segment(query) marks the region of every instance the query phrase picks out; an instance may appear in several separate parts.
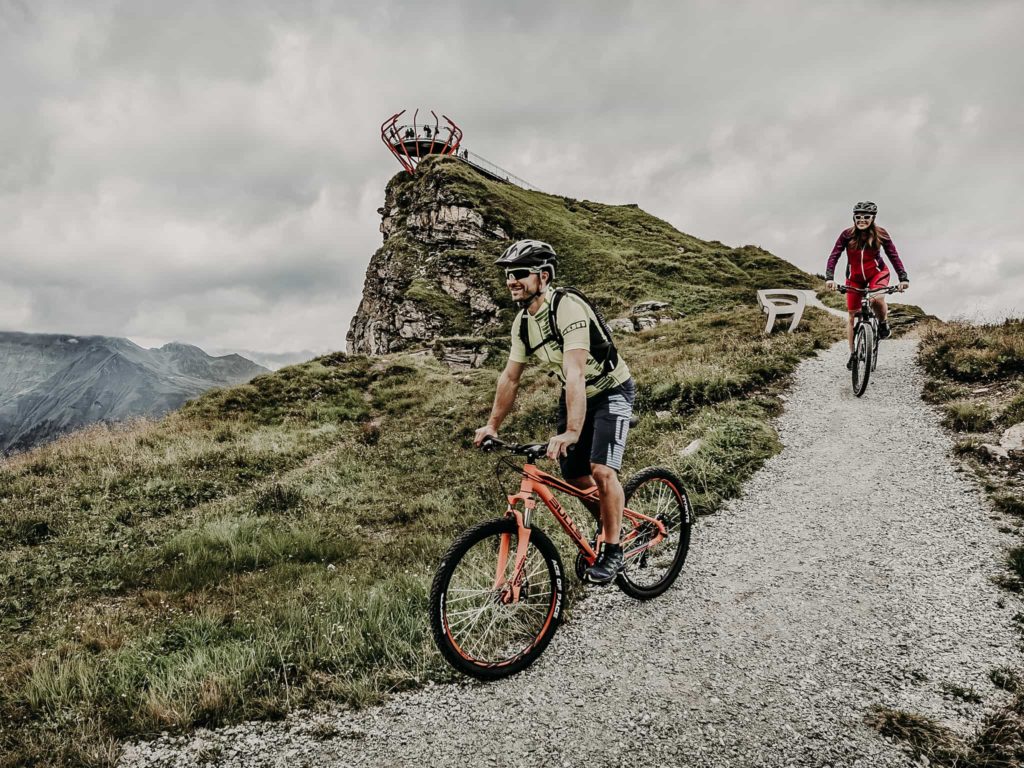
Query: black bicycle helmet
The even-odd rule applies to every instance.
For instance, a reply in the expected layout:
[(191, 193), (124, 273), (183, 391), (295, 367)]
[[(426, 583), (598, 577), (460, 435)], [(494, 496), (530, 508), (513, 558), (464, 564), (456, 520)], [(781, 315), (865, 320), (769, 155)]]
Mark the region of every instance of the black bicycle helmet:
[(863, 201), (855, 204), (853, 211), (854, 214), (860, 213), (869, 214), (873, 216), (877, 214), (877, 205), (870, 201)]
[(523, 239), (509, 246), (495, 262), (496, 265), (505, 268), (525, 267), (538, 270), (547, 267), (551, 274), (551, 279), (554, 279), (557, 266), (557, 255), (551, 245), (541, 241), (529, 239)]

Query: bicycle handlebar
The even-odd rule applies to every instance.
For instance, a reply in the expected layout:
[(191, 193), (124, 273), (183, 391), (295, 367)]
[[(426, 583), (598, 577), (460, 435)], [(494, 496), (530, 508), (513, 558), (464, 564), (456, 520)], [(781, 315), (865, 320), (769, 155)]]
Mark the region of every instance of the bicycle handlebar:
[(496, 437), (488, 436), (480, 443), (480, 449), (488, 452), (502, 449), (516, 455), (522, 455), (528, 458), (533, 459), (539, 458), (546, 455), (549, 443), (518, 444), (514, 443), (507, 443)]
[(844, 294), (853, 291), (866, 295), (886, 293), (887, 294), (892, 294), (900, 291), (898, 286), (890, 286), (885, 288), (871, 289), (866, 289), (853, 286), (837, 286), (836, 290), (840, 293)]

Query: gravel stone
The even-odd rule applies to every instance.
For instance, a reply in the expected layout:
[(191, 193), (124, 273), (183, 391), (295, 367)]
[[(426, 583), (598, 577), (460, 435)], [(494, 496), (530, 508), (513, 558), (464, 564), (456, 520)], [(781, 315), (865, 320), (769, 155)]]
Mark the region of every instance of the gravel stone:
[[(937, 415), (919, 399), (922, 379), (915, 365), (915, 340), (884, 341), (877, 370), (863, 398), (852, 396), (844, 342), (801, 364), (777, 427), (785, 447), (750, 480), (741, 497), (695, 527), (689, 559), (675, 588), (647, 604), (633, 601), (613, 588), (594, 592), (559, 631), (547, 652), (530, 670), (500, 682), (427, 686), (363, 711), (296, 712), (282, 722), (255, 722), (127, 746), (121, 767), (213, 765), (246, 768), (286, 766), (572, 766), (593, 765), (883, 767), (921, 765), (905, 745), (883, 737), (864, 722), (876, 705), (927, 715), (963, 734), (1011, 696), (989, 682), (992, 667), (1021, 665), (1011, 621), (1021, 602), (992, 584), (1010, 537), (1000, 533), (992, 511), (971, 479), (949, 462), (950, 440), (939, 427)], [(943, 693), (951, 685), (975, 689), (984, 702), (970, 705)]]

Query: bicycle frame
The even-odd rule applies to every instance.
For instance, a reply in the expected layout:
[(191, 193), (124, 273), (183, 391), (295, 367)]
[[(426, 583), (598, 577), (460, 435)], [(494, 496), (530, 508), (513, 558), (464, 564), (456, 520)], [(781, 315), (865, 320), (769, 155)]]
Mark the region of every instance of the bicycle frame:
[(853, 288), (848, 288), (848, 290), (854, 290), (861, 293), (864, 297), (860, 309), (855, 317), (858, 324), (865, 322), (871, 324), (877, 332), (878, 317), (871, 303), (873, 299), (880, 297), (881, 295), (889, 293), (888, 288), (868, 290)]
[(855, 316), (854, 334), (861, 323), (869, 323), (875, 331), (875, 344), (877, 348), (878, 334), (877, 336), (878, 318), (871, 303), (875, 299), (893, 293), (896, 289), (888, 286), (874, 289), (865, 289), (854, 286), (843, 286), (839, 288), (839, 292), (844, 294), (851, 291), (861, 294), (863, 298), (860, 308)]
[[(514, 517), (518, 526), (518, 543), (515, 555), (515, 567), (508, 581), (505, 576), (510, 550), (509, 535), (502, 535), (498, 555), (494, 590), (500, 590), (503, 602), (517, 602), (520, 597), (533, 514), (536, 504), (535, 496), (539, 497), (591, 565), (597, 560), (597, 551), (604, 534), (599, 535), (593, 548), (577, 525), (549, 488), (568, 494), (584, 502), (599, 503), (598, 487), (580, 489), (528, 463), (523, 466), (519, 492), (508, 496), (507, 517)], [(635, 526), (622, 542), (624, 558), (632, 558), (663, 540), (667, 534), (664, 524), (659, 520), (625, 508), (623, 518), (656, 526), (657, 534), (641, 546), (626, 550), (628, 541), (636, 536)], [(522, 509), (517, 508), (521, 501)]]

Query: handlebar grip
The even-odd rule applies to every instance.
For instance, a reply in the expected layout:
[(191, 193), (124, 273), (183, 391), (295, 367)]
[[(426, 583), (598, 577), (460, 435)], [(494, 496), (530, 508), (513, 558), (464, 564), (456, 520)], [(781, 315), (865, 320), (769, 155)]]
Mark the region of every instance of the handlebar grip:
[(489, 435), (481, 442), (479, 448), (484, 451), (492, 451), (501, 447), (505, 444), (497, 438)]

